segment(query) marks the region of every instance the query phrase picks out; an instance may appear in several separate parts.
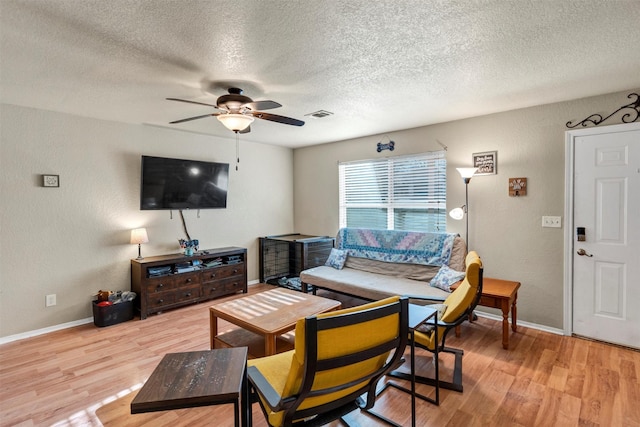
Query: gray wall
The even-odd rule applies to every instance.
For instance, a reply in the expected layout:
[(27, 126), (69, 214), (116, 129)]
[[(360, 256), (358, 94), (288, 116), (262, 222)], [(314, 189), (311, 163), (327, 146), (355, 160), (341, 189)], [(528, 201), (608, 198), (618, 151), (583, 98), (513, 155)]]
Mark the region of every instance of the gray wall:
[[(190, 235), (200, 240), (202, 248), (237, 246), (248, 248), (248, 273), (250, 281), (258, 278), (257, 237), (266, 235), (293, 232), (292, 149), (240, 141), (241, 163), (239, 172), (234, 170), (235, 138), (224, 139), (154, 127), (117, 123), (3, 104), (1, 108), (0, 163), (0, 337), (36, 330), (92, 317), (91, 298), (100, 289), (121, 290), (130, 288), (130, 259), (137, 257), (137, 247), (129, 244), (131, 228), (147, 227), (150, 242), (142, 247), (143, 257), (178, 252), (178, 238), (185, 238), (179, 213), (174, 211), (172, 220), (169, 211), (139, 211), (140, 159), (141, 154), (225, 162), (230, 163), (228, 209), (214, 210), (190, 211), (184, 213)], [(60, 174), (60, 188), (42, 188), (40, 174)], [(45, 307), (46, 294), (57, 294), (57, 306)]]
[[(614, 94), (518, 110), (390, 133), (294, 150), (294, 214), (296, 229), (300, 232), (323, 235), (335, 235), (338, 228), (338, 162), (440, 150), (442, 144), (448, 147), (447, 211), (464, 203), (464, 184), (455, 168), (472, 166), (472, 152), (498, 151), (498, 175), (473, 177), (469, 185), (469, 247), (478, 251), (485, 265), (485, 276), (518, 281), (522, 284), (519, 294), (518, 313), (521, 320), (559, 329), (563, 328), (563, 229), (541, 228), (542, 215), (564, 216), (564, 158), (566, 122), (580, 120), (594, 113), (608, 114), (631, 101), (626, 97), (634, 89)], [(508, 192), (508, 178), (527, 177), (528, 191), (525, 197), (509, 197)], [(388, 137), (396, 142), (396, 151), (376, 153), (376, 143)], [(448, 218), (447, 231), (457, 232), (464, 236), (466, 223)], [(609, 125), (621, 123), (621, 114), (604, 123)], [(327, 118), (326, 126), (332, 125)]]
[[(100, 289), (129, 289), (129, 260), (137, 255), (137, 248), (129, 244), (130, 228), (147, 227), (150, 243), (143, 245), (143, 254), (148, 256), (178, 252), (177, 239), (185, 237), (177, 211), (171, 220), (168, 211), (139, 211), (140, 154), (231, 162), (228, 209), (185, 213), (185, 217), (191, 236), (200, 239), (203, 248), (239, 246), (249, 248), (249, 281), (258, 279), (257, 236), (294, 232), (334, 236), (338, 227), (337, 162), (438, 150), (441, 143), (448, 146), (448, 210), (464, 203), (464, 185), (454, 167), (471, 165), (471, 153), (498, 150), (498, 175), (474, 177), (470, 184), (470, 244), (484, 259), (486, 276), (522, 281), (518, 307), (521, 320), (562, 329), (563, 229), (541, 229), (541, 215), (564, 215), (564, 122), (581, 119), (595, 112), (606, 114), (629, 102), (628, 91), (608, 95), (508, 112), (386, 134), (396, 142), (396, 151), (377, 153), (374, 148), (384, 135), (374, 136), (293, 150), (242, 141), (240, 171), (234, 171), (235, 141), (153, 127), (124, 124), (2, 104), (0, 138), (0, 338), (92, 317), (90, 299)], [(518, 198), (508, 197), (508, 177), (528, 177), (528, 196)], [(40, 174), (60, 174), (61, 188), (42, 188)], [(464, 234), (464, 221), (448, 221), (448, 230)], [(45, 308), (45, 295), (56, 293), (58, 305)], [(606, 124), (620, 124), (619, 116)]]

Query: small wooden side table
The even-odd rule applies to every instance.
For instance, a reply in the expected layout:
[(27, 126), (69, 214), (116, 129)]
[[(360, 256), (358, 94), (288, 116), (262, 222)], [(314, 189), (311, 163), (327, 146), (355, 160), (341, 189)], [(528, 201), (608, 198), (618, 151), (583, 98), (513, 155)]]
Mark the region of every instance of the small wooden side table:
[(251, 426), (251, 411), (246, 370), (247, 358), (247, 347), (238, 347), (213, 350), (166, 354), (131, 403), (131, 414), (231, 403), (234, 403), (235, 426)]
[[(511, 328), (513, 332), (517, 332), (517, 293), (520, 286), (520, 282), (510, 281), (483, 277), (483, 288), (480, 300), (478, 304), (482, 306), (501, 309), (503, 318), (503, 332), (502, 345), (504, 349), (509, 349), (509, 311), (511, 311)], [(450, 288), (455, 291), (457, 284)], [(472, 321), (472, 315), (469, 320)]]

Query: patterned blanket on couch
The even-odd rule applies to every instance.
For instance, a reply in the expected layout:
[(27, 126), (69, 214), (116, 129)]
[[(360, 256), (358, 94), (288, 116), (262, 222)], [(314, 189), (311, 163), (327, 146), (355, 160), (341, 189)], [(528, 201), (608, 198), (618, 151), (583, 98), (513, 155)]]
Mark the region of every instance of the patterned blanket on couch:
[(419, 264), (441, 266), (448, 263), (456, 234), (452, 233), (429, 233), (405, 231), (370, 229), (348, 228), (341, 228), (338, 233), (337, 248), (346, 250), (349, 256), (373, 259), (386, 262)]

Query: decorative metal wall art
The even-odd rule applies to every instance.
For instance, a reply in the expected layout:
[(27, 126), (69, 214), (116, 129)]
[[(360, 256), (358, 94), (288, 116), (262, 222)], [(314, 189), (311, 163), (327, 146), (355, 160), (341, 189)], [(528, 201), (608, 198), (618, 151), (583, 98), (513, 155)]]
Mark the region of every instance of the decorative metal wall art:
[(579, 122), (574, 124), (570, 121), (565, 124), (569, 128), (574, 128), (580, 125), (584, 127), (588, 126), (591, 122), (595, 127), (605, 121), (619, 112), (624, 111), (621, 119), (623, 123), (631, 123), (637, 121), (640, 117), (640, 96), (636, 93), (630, 93), (627, 97), (631, 99), (635, 96), (635, 101), (621, 107), (609, 115), (603, 118), (603, 116), (599, 114), (593, 114)]

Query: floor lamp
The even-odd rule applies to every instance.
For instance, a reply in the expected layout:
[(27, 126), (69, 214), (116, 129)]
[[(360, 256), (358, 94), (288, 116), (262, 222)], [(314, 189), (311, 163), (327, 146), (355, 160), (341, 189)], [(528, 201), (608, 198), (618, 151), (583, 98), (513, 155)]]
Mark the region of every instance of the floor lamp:
[(477, 168), (457, 168), (457, 170), (460, 174), (465, 184), (465, 204), (458, 208), (451, 210), (449, 214), (453, 219), (458, 220), (465, 218), (466, 222), (465, 241), (466, 246), (467, 244), (467, 249), (469, 248), (468, 231), (468, 185), (471, 179), (477, 170)]

